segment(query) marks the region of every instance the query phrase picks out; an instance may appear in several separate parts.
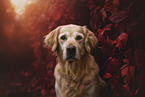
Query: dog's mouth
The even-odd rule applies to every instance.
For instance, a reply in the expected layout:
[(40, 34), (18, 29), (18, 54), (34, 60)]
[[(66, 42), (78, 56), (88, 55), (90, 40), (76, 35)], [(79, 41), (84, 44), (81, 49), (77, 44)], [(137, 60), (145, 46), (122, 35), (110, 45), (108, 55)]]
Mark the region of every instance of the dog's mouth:
[(78, 60), (78, 59), (74, 57), (75, 58), (66, 58), (66, 60), (71, 61), (73, 61)]
[(74, 53), (67, 53), (67, 55), (66, 60), (70, 61), (79, 60), (76, 58), (76, 54)]
[(78, 60), (78, 59), (75, 53), (67, 53), (66, 58), (65, 60), (69, 62), (70, 63), (71, 63)]
[(69, 59), (69, 58), (65, 60), (68, 61), (70, 64), (78, 60), (77, 58), (73, 58)]

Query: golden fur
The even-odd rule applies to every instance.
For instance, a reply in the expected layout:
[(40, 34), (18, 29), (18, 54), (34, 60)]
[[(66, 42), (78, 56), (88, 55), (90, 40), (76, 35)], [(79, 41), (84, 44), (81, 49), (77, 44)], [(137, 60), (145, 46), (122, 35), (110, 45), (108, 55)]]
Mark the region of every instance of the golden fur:
[[(45, 41), (44, 39), (45, 44), (51, 47), (53, 52), (55, 52), (57, 59), (58, 64), (56, 65), (54, 74), (56, 81), (56, 87), (55, 85), (56, 93), (57, 97), (102, 97), (101, 93), (101, 90), (105, 88), (105, 82), (101, 79), (99, 75), (98, 76), (99, 70), (98, 65), (96, 64), (94, 59), (92, 55), (90, 54), (91, 48), (95, 47), (95, 46), (97, 43), (97, 39), (93, 33), (84, 26), (72, 25), (71, 23), (70, 25), (60, 26), (45, 36)], [(66, 52), (65, 49), (70, 44), (75, 46), (77, 49), (78, 54), (77, 56), (78, 60), (75, 60), (71, 61), (65, 60), (65, 56), (64, 58)], [(66, 41), (62, 41), (59, 39), (59, 35), (65, 32), (70, 34), (69, 35), (70, 39), (69, 39)], [(78, 41), (74, 40), (75, 35), (77, 35), (79, 34), (83, 35), (83, 39), (80, 41)], [(76, 31), (76, 33), (73, 37), (73, 35)]]

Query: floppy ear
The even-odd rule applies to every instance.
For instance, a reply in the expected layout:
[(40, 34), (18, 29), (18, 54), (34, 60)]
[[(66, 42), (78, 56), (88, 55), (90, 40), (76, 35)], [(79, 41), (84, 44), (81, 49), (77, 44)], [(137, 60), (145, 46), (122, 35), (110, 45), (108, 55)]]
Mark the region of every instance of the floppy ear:
[(87, 52), (90, 52), (92, 48), (94, 48), (98, 42), (98, 40), (96, 36), (95, 36), (93, 32), (86, 28), (86, 26), (83, 27), (85, 34), (86, 38), (85, 36), (85, 48)]
[(44, 41), (45, 45), (51, 47), (53, 52), (55, 52), (57, 50), (58, 44), (58, 36), (60, 27), (58, 27), (45, 36), (43, 37), (45, 38)]

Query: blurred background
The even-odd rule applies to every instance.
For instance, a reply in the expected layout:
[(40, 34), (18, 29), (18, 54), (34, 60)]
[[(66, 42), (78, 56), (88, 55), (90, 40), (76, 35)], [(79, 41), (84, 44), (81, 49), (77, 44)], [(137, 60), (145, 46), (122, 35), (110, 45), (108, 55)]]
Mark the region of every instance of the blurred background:
[(145, 37), (145, 0), (0, 0), (0, 97), (55, 97), (54, 83), (55, 81), (53, 74), (56, 61), (56, 56), (52, 53), (50, 48), (44, 47), (43, 41), (43, 37), (58, 26), (66, 24), (72, 24), (85, 25), (98, 37), (99, 43), (96, 48), (92, 49), (92, 53), (94, 57), (100, 68), (100, 75), (106, 82), (110, 93), (109, 97), (144, 97), (145, 83)]

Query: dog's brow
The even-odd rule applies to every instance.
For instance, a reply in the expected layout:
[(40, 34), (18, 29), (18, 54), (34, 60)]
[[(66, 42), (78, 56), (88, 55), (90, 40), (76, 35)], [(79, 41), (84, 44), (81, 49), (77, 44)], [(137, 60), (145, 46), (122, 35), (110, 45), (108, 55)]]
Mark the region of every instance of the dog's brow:
[(82, 36), (84, 39), (84, 35), (83, 34), (78, 32), (74, 32), (73, 35), (74, 36), (76, 37), (78, 35)]
[(66, 31), (66, 32), (61, 33), (59, 36), (59, 38), (64, 35), (68, 36), (67, 37), (71, 34), (70, 33)]

